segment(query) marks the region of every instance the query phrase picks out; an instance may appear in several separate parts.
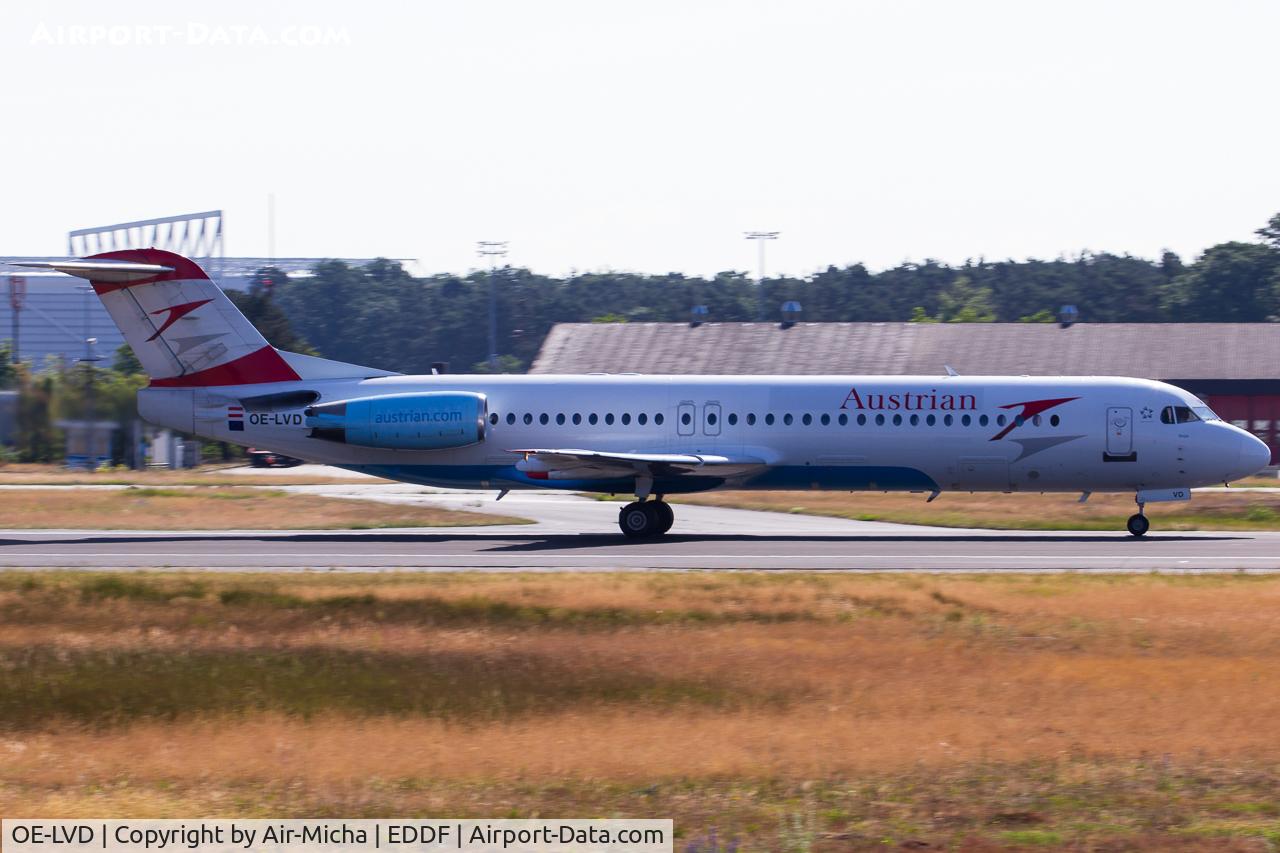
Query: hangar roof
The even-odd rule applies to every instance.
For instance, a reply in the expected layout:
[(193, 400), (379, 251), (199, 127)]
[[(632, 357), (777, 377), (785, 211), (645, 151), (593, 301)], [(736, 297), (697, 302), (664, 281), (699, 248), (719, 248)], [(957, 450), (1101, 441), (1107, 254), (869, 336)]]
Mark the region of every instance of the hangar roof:
[(775, 323), (707, 323), (696, 327), (675, 323), (558, 324), (550, 331), (531, 369), (532, 373), (637, 372), (655, 374), (941, 374), (947, 364), (962, 374), (1037, 375), (1122, 375), (1167, 380), (1275, 380), (1280, 377), (1280, 324), (1172, 323), (1075, 324), (1065, 328), (1055, 323), (861, 323), (798, 323), (786, 329)]

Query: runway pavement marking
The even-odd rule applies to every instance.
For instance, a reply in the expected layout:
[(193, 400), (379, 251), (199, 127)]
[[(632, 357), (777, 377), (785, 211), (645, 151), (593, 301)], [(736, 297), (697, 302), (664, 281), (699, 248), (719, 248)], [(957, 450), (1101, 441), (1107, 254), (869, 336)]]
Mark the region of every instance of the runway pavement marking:
[[(727, 554), (659, 554), (631, 553), (584, 555), (549, 554), (435, 553), (400, 553), (362, 552), (350, 553), (298, 554), (298, 558), (325, 560), (355, 558), (384, 560), (388, 559), (523, 560), (715, 560), (785, 561), (794, 560), (1007, 560), (1109, 561), (1160, 560), (1184, 562), (1244, 560), (1280, 562), (1280, 558), (1270, 555), (1213, 556), (1209, 555), (1188, 558), (1184, 555), (973, 555), (869, 554), (847, 555), (813, 554), (809, 555)], [(39, 557), (47, 559), (96, 558), (148, 558), (177, 557), (213, 560), (235, 557), (263, 557), (262, 551), (204, 553), (198, 552), (6, 552), (0, 552), (0, 561), (10, 557)]]

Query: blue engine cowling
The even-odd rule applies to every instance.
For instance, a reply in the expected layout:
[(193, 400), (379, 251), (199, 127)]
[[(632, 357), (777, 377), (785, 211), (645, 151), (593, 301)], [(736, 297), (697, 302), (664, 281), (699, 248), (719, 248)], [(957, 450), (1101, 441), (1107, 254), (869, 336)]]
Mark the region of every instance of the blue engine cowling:
[(304, 424), (311, 428), (310, 437), (329, 441), (376, 448), (415, 450), (434, 450), (464, 447), (484, 441), (487, 422), (487, 400), (483, 394), (467, 392), (423, 392), (351, 399), (312, 406), (304, 410)]

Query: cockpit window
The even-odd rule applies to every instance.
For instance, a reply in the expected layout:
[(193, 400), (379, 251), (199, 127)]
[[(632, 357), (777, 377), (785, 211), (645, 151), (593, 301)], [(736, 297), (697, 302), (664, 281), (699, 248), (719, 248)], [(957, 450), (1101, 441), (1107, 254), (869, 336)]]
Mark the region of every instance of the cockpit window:
[(1200, 399), (1193, 397), (1190, 402), (1192, 411), (1202, 420), (1209, 421), (1216, 420), (1220, 420), (1218, 415)]
[(1184, 406), (1168, 406), (1163, 409), (1161, 413), (1161, 422), (1166, 424), (1185, 423), (1198, 421), (1202, 419), (1190, 407)]

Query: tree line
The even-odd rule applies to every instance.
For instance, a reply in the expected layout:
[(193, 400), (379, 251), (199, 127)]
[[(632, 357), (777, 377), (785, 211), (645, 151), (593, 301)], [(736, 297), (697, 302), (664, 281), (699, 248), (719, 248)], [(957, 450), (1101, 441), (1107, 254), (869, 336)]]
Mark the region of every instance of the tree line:
[[(861, 264), (829, 268), (806, 278), (774, 277), (758, 286), (747, 273), (730, 271), (707, 277), (597, 272), (554, 278), (514, 266), (495, 271), (500, 370), (521, 371), (532, 361), (551, 326), (558, 322), (677, 322), (689, 320), (692, 306), (706, 305), (709, 321), (777, 321), (783, 302), (798, 301), (805, 321), (1053, 322), (1062, 304), (1077, 305), (1082, 322), (1275, 322), (1280, 320), (1280, 213), (1257, 231), (1259, 241), (1216, 244), (1188, 264), (1169, 251), (1156, 260), (1103, 253), (1051, 260), (968, 261), (960, 266), (925, 260), (873, 273)], [(236, 299), (276, 346), (313, 351), (329, 358), (409, 373), (427, 372), (433, 362), (449, 362), (453, 371), (487, 371), (490, 273), (413, 277), (395, 262), (379, 260), (359, 269), (334, 260), (317, 264), (311, 277), (290, 279), (277, 269), (260, 270), (249, 292)]]

